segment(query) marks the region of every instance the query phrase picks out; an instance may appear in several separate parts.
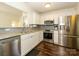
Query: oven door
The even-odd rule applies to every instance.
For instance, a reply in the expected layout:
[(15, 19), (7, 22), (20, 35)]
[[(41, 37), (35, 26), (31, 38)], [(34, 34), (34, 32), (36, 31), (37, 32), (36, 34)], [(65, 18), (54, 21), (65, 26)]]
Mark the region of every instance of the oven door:
[(44, 32), (43, 35), (44, 39), (52, 39), (52, 33), (48, 33)]

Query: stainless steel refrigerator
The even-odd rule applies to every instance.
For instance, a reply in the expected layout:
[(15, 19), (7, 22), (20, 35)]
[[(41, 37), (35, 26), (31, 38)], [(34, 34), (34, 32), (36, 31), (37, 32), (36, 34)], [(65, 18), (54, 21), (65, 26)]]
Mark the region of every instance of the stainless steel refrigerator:
[[(62, 22), (59, 22), (59, 39), (58, 43), (59, 45), (71, 48), (74, 48), (79, 49), (79, 15), (74, 15), (70, 16), (63, 16), (62, 21), (63, 19), (63, 24), (64, 25), (60, 24)], [(60, 17), (59, 20), (61, 19)]]

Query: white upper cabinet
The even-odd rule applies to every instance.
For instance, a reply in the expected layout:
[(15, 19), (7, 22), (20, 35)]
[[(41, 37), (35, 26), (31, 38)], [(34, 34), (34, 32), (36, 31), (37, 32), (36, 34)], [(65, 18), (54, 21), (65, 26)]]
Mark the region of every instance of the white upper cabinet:
[(40, 18), (39, 20), (40, 16), (39, 13), (35, 12), (33, 12), (33, 24), (40, 24)]
[(28, 17), (27, 12), (23, 12), (21, 18), (21, 19), (24, 27), (25, 25), (27, 28), (28, 24), (28, 19), (27, 21)]
[(65, 17), (63, 16), (59, 16), (59, 25), (65, 25)]
[(40, 18), (39, 22), (40, 20), (40, 24), (44, 24), (44, 19)]
[(22, 17), (23, 22), (23, 26), (28, 27), (29, 27), (29, 24), (33, 24), (33, 12), (29, 11), (30, 12), (26, 11), (28, 12), (23, 12)]
[(31, 12), (28, 12), (28, 18), (27, 21), (28, 19), (28, 24), (33, 24), (33, 11), (29, 11)]
[(30, 25), (28, 24), (40, 24), (40, 22), (39, 17), (40, 17), (38, 13), (33, 11), (29, 11), (31, 12), (24, 12), (23, 15), (23, 20), (24, 24), (26, 27)]
[(54, 17), (54, 24), (58, 24), (59, 20), (59, 18), (58, 17)]

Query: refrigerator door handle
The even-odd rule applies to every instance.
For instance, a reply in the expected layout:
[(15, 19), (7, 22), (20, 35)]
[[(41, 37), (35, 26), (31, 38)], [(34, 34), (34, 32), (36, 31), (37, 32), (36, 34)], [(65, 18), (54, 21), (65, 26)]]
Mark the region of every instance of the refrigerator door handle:
[(67, 32), (70, 32), (70, 17), (67, 17), (66, 21), (65, 19), (66, 23), (66, 27), (65, 28)]

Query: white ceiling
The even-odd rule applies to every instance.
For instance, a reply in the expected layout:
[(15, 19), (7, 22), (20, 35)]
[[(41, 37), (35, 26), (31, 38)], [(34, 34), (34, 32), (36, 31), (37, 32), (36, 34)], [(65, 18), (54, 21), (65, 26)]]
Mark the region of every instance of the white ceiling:
[(60, 9), (68, 8), (75, 7), (76, 6), (78, 2), (50, 2), (51, 6), (50, 8), (46, 8), (44, 7), (46, 3), (47, 2), (26, 2), (26, 6), (27, 5), (36, 11), (41, 13), (45, 12), (52, 11)]

